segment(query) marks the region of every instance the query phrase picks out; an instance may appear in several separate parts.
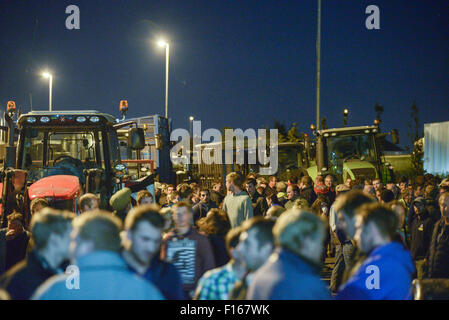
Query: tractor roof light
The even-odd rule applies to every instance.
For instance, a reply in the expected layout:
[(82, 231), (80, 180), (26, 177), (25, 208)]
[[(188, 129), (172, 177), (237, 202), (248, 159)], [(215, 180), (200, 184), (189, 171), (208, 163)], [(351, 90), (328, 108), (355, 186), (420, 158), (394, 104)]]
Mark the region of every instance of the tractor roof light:
[(48, 116), (44, 116), (40, 118), (40, 122), (45, 123), (46, 123), (50, 122), (50, 118)]
[(120, 111), (123, 113), (128, 111), (128, 101), (126, 100), (121, 100), (120, 103)]
[(27, 117), (27, 120), (25, 120), (29, 123), (34, 123), (38, 120), (34, 117)]
[(13, 114), (16, 110), (16, 106), (15, 101), (8, 101), (7, 104), (7, 112), (10, 113), (8, 112), (13, 112)]
[(100, 120), (101, 119), (97, 116), (93, 116), (89, 118), (90, 122), (94, 123), (98, 123)]

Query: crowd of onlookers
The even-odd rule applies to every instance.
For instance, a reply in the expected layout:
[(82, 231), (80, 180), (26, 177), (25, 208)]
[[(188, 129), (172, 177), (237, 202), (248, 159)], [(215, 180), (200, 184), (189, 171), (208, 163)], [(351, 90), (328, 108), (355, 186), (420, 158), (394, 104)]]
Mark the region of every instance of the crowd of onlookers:
[[(279, 181), (274, 175), (266, 179), (250, 172), (246, 177), (234, 172), (226, 176), (225, 181), (217, 180), (207, 189), (196, 183), (182, 183), (177, 186), (155, 182), (154, 194), (145, 189), (133, 194), (130, 188), (119, 189), (109, 200), (111, 211), (100, 210), (100, 201), (95, 194), (85, 194), (79, 199), (75, 213), (53, 209), (47, 200), (38, 198), (30, 202), (29, 209), (31, 218), (29, 222), (18, 209), (7, 216), (7, 227), (0, 229), (0, 296), (15, 299), (196, 299), (203, 300), (260, 299), (412, 299), (412, 279), (449, 279), (449, 180), (427, 174), (410, 180), (405, 177), (383, 184), (380, 179), (349, 179), (338, 185), (333, 175), (319, 176), (314, 180), (310, 176), (293, 177), (287, 181)], [(335, 257), (329, 285), (320, 278), (323, 264), (327, 257)]]

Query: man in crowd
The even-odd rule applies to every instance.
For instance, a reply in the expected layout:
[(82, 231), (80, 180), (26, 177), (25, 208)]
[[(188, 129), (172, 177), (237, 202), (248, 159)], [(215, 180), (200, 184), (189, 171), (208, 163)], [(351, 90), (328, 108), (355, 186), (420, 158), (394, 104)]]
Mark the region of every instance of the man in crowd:
[(120, 220), (109, 212), (97, 210), (82, 214), (74, 219), (73, 226), (71, 251), (76, 268), (71, 268), (72, 272), (67, 275), (55, 276), (46, 281), (35, 293), (34, 299), (45, 300), (159, 300), (164, 298), (155, 286), (145, 279), (138, 277), (130, 270), (120, 254), (121, 244), (120, 232), (122, 228), (122, 224)]
[(213, 183), (211, 192), (210, 196), (211, 200), (217, 204), (217, 206), (220, 206), (225, 196), (222, 193), (222, 182), (219, 180)]
[(345, 183), (344, 183), (348, 188), (352, 189), (353, 185), (353, 182), (352, 178), (348, 177), (347, 176)]
[(247, 299), (252, 300), (323, 300), (332, 298), (324, 282), (320, 279), (321, 263), (321, 256), (325, 234), (325, 226), (323, 221), (313, 213), (294, 209), (284, 213), (277, 221), (273, 229), (277, 250), (256, 272), (253, 280), (248, 290)]
[(239, 239), (239, 243), (236, 249), (239, 255), (243, 257), (247, 272), (244, 278), (240, 281), (236, 283), (230, 295), (230, 299), (235, 300), (243, 300), (247, 299), (247, 292), (248, 288), (252, 282), (255, 273), (268, 259), (272, 253), (274, 248), (274, 240), (272, 230), (274, 223), (273, 221), (259, 217), (255, 217), (242, 223), (242, 232)]
[(277, 193), (276, 186), (276, 185), (278, 181), (277, 177), (275, 176), (270, 176), (269, 179), (267, 188), (271, 189), (272, 190), (276, 193)]
[(35, 213), (36, 213), (49, 206), (49, 204), (47, 200), (43, 198), (34, 198), (30, 203), (30, 212), (32, 217)]
[(394, 196), (394, 200), (398, 199), (399, 195), (399, 189), (394, 182), (395, 181), (389, 180), (386, 185), (386, 189), (391, 191), (392, 192)]
[(383, 185), (380, 179), (378, 178), (377, 178), (373, 180), (373, 185), (374, 191), (376, 194), (379, 190), (380, 193), (383, 189)]
[(428, 266), (428, 278), (449, 278), (449, 192), (445, 192), (440, 195), (439, 202), (441, 217), (440, 221), (435, 224), (431, 240), (427, 262)]
[(237, 281), (243, 278), (246, 272), (246, 270), (243, 258), (235, 249), (239, 242), (239, 238), (242, 231), (240, 226), (229, 231), (226, 236), (226, 244), (228, 251), (228, 253), (231, 259), (226, 265), (206, 272), (199, 281), (196, 291), (195, 298), (197, 300), (229, 300), (229, 295)]
[(253, 215), (256, 216), (263, 216), (266, 212), (268, 206), (264, 197), (259, 194), (256, 189), (257, 187), (257, 182), (254, 178), (249, 178), (245, 183), (246, 190), (251, 200), (253, 208)]
[(15, 211), (6, 217), (8, 222), (7, 228), (0, 229), (0, 274), (8, 270), (17, 263), (25, 258), (30, 237), (30, 233), (24, 228), (23, 215)]
[(139, 274), (152, 283), (159, 289), (166, 299), (173, 300), (178, 300), (183, 299), (182, 284), (180, 276), (175, 266), (167, 262), (161, 260), (159, 256), (162, 239), (162, 231), (164, 227), (165, 221), (161, 214), (158, 211), (159, 207), (154, 205), (141, 205), (131, 210), (128, 214), (125, 221), (125, 229), (126, 233), (125, 248), (122, 252), (123, 257), (133, 271)]
[(35, 213), (32, 217), (30, 227), (32, 235), (32, 240), (34, 244), (33, 250), (29, 253), (26, 259), (17, 264), (0, 278), (1, 287), (7, 291), (13, 300), (28, 300), (36, 289), (45, 281), (52, 276), (65, 271), (60, 269), (62, 263), (70, 258), (69, 256), (70, 234), (72, 230), (72, 220), (75, 215), (69, 212), (62, 212), (50, 208), (46, 208)]
[(392, 191), (385, 188), (380, 191), (380, 203), (384, 204), (388, 204), (389, 203), (395, 199), (394, 194)]
[(167, 185), (165, 189), (163, 190), (163, 194), (160, 196), (159, 203), (162, 206), (166, 205), (168, 201), (167, 200), (167, 196), (174, 192), (175, 190), (174, 186), (170, 184), (171, 185)]
[(147, 190), (145, 189), (139, 191), (136, 196), (136, 202), (137, 206), (144, 205), (149, 205), (154, 203), (153, 195)]
[(285, 209), (289, 209), (293, 208), (294, 205), (296, 200), (299, 199), (300, 195), (300, 190), (298, 186), (294, 184), (292, 184), (287, 187), (287, 197), (288, 201), (284, 204)]
[(173, 213), (173, 219), (175, 224), (175, 228), (166, 234), (164, 238), (161, 250), (161, 259), (162, 259), (174, 264), (181, 276), (183, 287), (184, 296), (188, 299), (193, 298), (194, 292), (198, 281), (205, 272), (214, 268), (215, 266), (214, 256), (210, 242), (207, 237), (201, 234), (192, 226), (193, 218), (193, 214), (190, 205), (184, 202), (179, 202), (172, 207)]
[(335, 265), (331, 277), (330, 288), (333, 293), (337, 292), (338, 288), (342, 282), (344, 273), (348, 273), (351, 269), (354, 263), (355, 255), (355, 250), (353, 240), (356, 231), (355, 224), (355, 212), (360, 206), (366, 203), (370, 203), (374, 201), (372, 197), (368, 196), (361, 191), (352, 190), (338, 197), (334, 203), (335, 207), (334, 209), (337, 216), (336, 231), (336, 236), (339, 241), (339, 245), (336, 246)]
[(242, 179), (240, 175), (234, 172), (232, 172), (226, 176), (226, 186), (230, 193), (225, 198), (223, 202), (223, 209), (227, 214), (229, 218), (232, 228), (239, 226), (245, 221), (253, 217), (253, 208), (251, 200), (247, 193), (248, 192), (243, 191), (243, 183)]
[(410, 244), (410, 249), (413, 260), (415, 262), (418, 279), (422, 279), (426, 272), (426, 261), (425, 259), (428, 254), (434, 226), (434, 222), (427, 210), (425, 201), (422, 197), (418, 197), (413, 201), (412, 206), (415, 213), (409, 217), (411, 241)]
[(361, 207), (356, 216), (356, 230), (355, 239), (360, 250), (368, 256), (350, 279), (340, 288), (337, 299), (352, 300), (356, 299), (369, 300), (402, 300), (411, 298), (411, 289), (412, 275), (414, 271), (414, 266), (410, 254), (400, 243), (393, 241), (398, 222), (396, 214), (383, 205), (375, 203), (371, 203)]
[(369, 179), (365, 179), (364, 184), (363, 192), (368, 195), (375, 197), (375, 193), (374, 188), (372, 182), (373, 181)]
[(301, 193), (301, 197), (302, 197), (307, 200), (310, 208), (316, 199), (318, 197), (317, 196), (313, 188), (313, 181), (311, 177), (309, 176), (304, 176), (301, 180), (302, 188)]
[(328, 194), (327, 193), (331, 206), (335, 200), (336, 196), (336, 193), (334, 185), (334, 179), (332, 175), (327, 175), (325, 178), (324, 182), (329, 191)]
[(193, 213), (194, 224), (201, 218), (205, 217), (209, 211), (210, 210), (214, 208), (218, 208), (215, 202), (214, 202), (210, 199), (209, 190), (204, 188), (200, 190), (200, 201), (192, 207)]
[(78, 201), (78, 205), (80, 213), (82, 213), (99, 209), (99, 201), (98, 197), (94, 194), (90, 193), (86, 193), (80, 197)]

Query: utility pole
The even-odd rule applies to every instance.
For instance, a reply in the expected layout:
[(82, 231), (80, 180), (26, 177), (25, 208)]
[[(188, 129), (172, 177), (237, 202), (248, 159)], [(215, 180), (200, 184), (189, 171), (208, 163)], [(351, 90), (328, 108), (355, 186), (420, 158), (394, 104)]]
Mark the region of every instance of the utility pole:
[(320, 57), (321, 35), (321, 0), (318, 0), (317, 24), (317, 39), (316, 43), (317, 63), (317, 73), (316, 94), (316, 127), (318, 131), (320, 128)]

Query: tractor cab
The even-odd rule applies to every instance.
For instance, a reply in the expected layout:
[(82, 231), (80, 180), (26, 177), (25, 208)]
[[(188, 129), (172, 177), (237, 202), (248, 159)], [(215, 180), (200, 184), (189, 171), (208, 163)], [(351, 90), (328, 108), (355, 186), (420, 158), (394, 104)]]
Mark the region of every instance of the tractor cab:
[[(35, 198), (46, 198), (52, 207), (77, 212), (77, 198), (84, 193), (88, 192), (98, 194), (100, 198), (100, 206), (108, 210), (108, 201), (112, 194), (121, 188), (123, 171), (125, 166), (121, 163), (117, 130), (123, 125), (123, 121), (116, 120), (113, 116), (93, 110), (77, 111), (33, 111), (19, 116), (15, 127), (12, 118), (14, 110), (5, 114), (5, 119), (8, 124), (9, 132), (19, 132), (15, 140), (8, 134), (4, 167), (1, 173), (2, 181), (2, 205), (7, 214), (11, 211), (7, 203), (16, 171), (25, 172), (26, 179), (24, 197), (27, 203)], [(130, 131), (130, 147), (136, 149), (142, 148), (144, 144), (143, 133), (141, 129), (135, 128)], [(120, 106), (123, 116), (127, 109), (127, 101), (122, 101)]]

